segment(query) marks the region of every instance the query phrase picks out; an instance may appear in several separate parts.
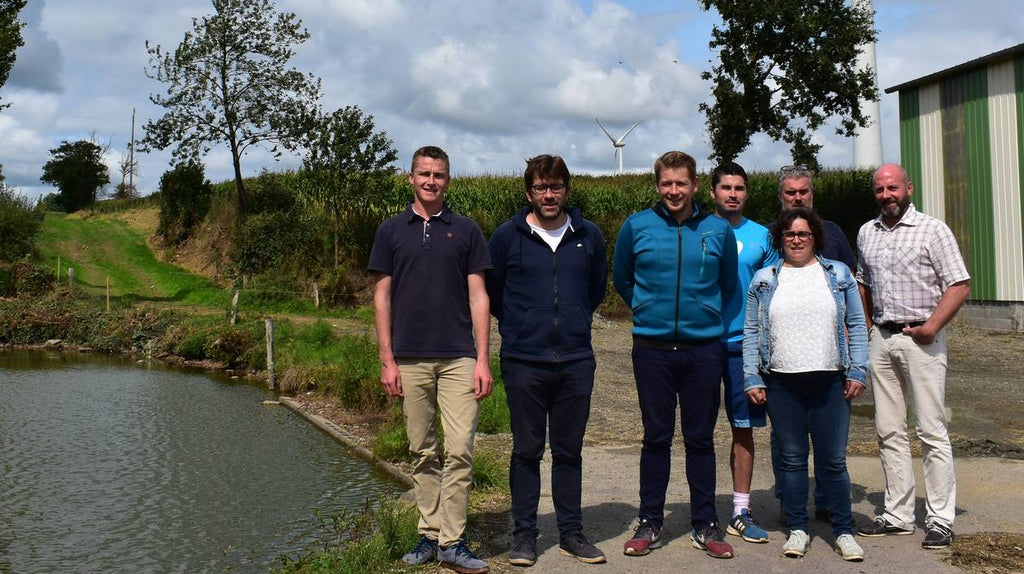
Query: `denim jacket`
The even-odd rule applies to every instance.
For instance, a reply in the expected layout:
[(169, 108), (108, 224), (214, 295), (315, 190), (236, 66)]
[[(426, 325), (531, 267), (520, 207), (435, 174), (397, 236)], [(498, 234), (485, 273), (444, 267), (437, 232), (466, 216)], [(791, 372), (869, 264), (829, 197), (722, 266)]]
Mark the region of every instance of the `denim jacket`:
[[(857, 283), (848, 267), (840, 262), (817, 256), (835, 300), (838, 320), (836, 328), (837, 348), (846, 379), (855, 381), (866, 386), (866, 371), (868, 359), (868, 338), (864, 313)], [(744, 389), (765, 388), (761, 373), (767, 372), (772, 358), (769, 307), (778, 283), (778, 274), (783, 264), (781, 258), (777, 263), (756, 272), (748, 288), (743, 343), (743, 359)]]

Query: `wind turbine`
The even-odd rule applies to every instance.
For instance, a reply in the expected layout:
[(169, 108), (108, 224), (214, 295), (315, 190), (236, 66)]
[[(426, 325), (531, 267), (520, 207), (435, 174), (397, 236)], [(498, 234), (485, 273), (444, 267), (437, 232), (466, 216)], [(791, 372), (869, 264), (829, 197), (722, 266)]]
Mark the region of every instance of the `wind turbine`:
[(623, 149), (626, 146), (624, 140), (633, 129), (638, 126), (641, 122), (639, 121), (632, 125), (622, 136), (617, 139), (613, 137), (601, 123), (596, 117), (595, 120), (604, 133), (606, 134), (611, 141), (615, 149), (614, 153), (618, 164), (618, 173), (623, 173)]

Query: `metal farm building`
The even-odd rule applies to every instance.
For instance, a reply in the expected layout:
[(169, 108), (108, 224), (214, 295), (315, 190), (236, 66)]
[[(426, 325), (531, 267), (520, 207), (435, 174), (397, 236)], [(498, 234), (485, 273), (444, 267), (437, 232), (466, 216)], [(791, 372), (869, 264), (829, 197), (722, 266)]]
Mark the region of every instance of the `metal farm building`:
[(1024, 331), (1024, 207), (1020, 198), (1024, 181), (1024, 43), (1011, 48), (887, 89), (886, 93), (899, 92), (901, 160), (916, 188), (912, 199), (919, 210), (944, 220), (956, 235), (972, 277), (972, 299), (960, 314), (970, 322), (988, 328)]

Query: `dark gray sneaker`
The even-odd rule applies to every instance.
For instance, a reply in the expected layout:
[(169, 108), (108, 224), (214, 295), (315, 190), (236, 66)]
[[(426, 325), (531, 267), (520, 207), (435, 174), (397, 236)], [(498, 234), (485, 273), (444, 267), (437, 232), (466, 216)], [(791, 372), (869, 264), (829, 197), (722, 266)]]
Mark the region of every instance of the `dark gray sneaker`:
[(955, 536), (953, 532), (950, 528), (938, 523), (933, 523), (926, 526), (926, 534), (921, 546), (926, 549), (944, 549), (950, 546)]
[(561, 554), (572, 557), (582, 562), (590, 564), (606, 563), (606, 557), (604, 553), (589, 542), (582, 532), (575, 532), (567, 535), (560, 540), (560, 550)]
[(513, 544), (508, 557), (508, 561), (511, 565), (520, 566), (533, 566), (537, 559), (537, 551), (536, 547), (537, 541), (537, 537), (527, 534), (516, 534), (514, 538)]
[(461, 574), (484, 574), (490, 571), (487, 562), (475, 556), (469, 548), (464, 540), (460, 541), (445, 548), (440, 548), (438, 552), (438, 559), (443, 567), (453, 570)]
[(870, 523), (862, 527), (858, 528), (858, 535), (868, 537), (877, 537), (891, 535), (909, 535), (914, 533), (915, 527), (908, 529), (901, 528), (890, 523), (883, 516), (878, 516)]
[(432, 561), (436, 558), (438, 551), (438, 547), (436, 541), (430, 539), (424, 536), (410, 552), (403, 556), (402, 561), (407, 564), (414, 565), (420, 565)]

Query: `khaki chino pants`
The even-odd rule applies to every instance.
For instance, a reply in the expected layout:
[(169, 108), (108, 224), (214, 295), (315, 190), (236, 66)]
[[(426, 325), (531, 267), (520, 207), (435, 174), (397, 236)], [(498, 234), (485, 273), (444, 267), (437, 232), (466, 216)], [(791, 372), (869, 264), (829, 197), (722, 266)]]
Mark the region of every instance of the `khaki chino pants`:
[(955, 514), (956, 482), (944, 398), (947, 360), (945, 330), (939, 332), (934, 342), (928, 345), (919, 345), (910, 336), (886, 331), (873, 326), (870, 334), (869, 349), (870, 370), (880, 456), (886, 484), (883, 516), (891, 523), (906, 530), (915, 526), (915, 481), (908, 432), (908, 402), (913, 411), (917, 433), (922, 445), (926, 506), (925, 526), (936, 523), (952, 528)]
[[(413, 479), (415, 486), (415, 497), (420, 516), (418, 531), (420, 535), (437, 541), (442, 548), (463, 539), (472, 480), (472, 461), (474, 440), (480, 406), (474, 394), (474, 373), (476, 360), (472, 358), (437, 359), (408, 358), (396, 360), (401, 374), (404, 397), (403, 412), (413, 460)], [(445, 460), (442, 466), (435, 414), (439, 407), (444, 435)]]

